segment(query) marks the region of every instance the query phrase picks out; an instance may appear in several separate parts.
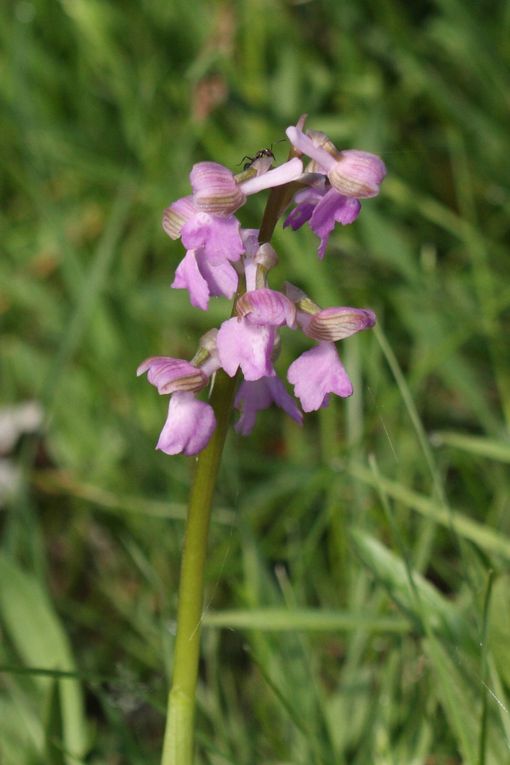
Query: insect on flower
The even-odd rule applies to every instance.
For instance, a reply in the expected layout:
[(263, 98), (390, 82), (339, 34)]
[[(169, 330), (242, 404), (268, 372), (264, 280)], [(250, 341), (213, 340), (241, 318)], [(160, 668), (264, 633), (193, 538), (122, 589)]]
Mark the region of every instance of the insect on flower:
[(247, 170), (258, 160), (264, 158), (270, 158), (272, 162), (275, 158), (274, 154), (272, 150), (272, 144), (271, 147), (262, 149), (256, 152), (255, 156), (253, 157), (246, 155), (241, 159), (241, 163), (244, 161), (243, 170)]

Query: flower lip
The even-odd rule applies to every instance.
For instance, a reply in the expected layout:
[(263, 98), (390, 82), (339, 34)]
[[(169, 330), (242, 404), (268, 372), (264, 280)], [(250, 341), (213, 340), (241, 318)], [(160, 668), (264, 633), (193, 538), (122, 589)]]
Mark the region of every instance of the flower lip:
[(222, 323), (217, 336), (217, 347), (220, 363), (225, 372), (232, 378), (240, 367), (246, 380), (256, 380), (263, 376), (271, 377), (276, 374), (272, 365), (272, 353), (274, 348), (276, 335), (275, 329), (271, 326), (251, 324), (245, 318), (233, 317)]
[(227, 261), (238, 261), (245, 248), (240, 235), (240, 223), (234, 215), (224, 216), (212, 215), (202, 211), (197, 213), (194, 217), (186, 222), (182, 228), (181, 237), (183, 245), (189, 250), (203, 250), (210, 265), (216, 266)]
[(189, 456), (195, 455), (205, 448), (216, 426), (216, 421), (213, 409), (209, 404), (195, 399), (193, 393), (187, 392), (176, 392), (170, 399), (167, 419), (160, 435), (156, 448), (170, 455), (182, 453)]
[(327, 405), (329, 393), (334, 393), (342, 397), (349, 397), (353, 391), (351, 382), (337, 354), (335, 344), (328, 342), (321, 342), (320, 344), (302, 354), (289, 367), (287, 377), (290, 383), (294, 385), (294, 393), (300, 400), (302, 407), (305, 412), (315, 411)]

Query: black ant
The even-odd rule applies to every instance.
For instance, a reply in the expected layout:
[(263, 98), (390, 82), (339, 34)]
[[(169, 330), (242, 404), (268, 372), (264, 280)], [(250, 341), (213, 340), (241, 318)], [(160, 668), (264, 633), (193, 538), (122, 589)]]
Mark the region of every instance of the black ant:
[(253, 164), (257, 160), (265, 157), (269, 157), (274, 160), (275, 158), (274, 154), (272, 150), (272, 144), (270, 148), (265, 148), (257, 151), (254, 157), (246, 155), (241, 159), (241, 163), (248, 159), (248, 161), (244, 163), (243, 168), (244, 171), (248, 170)]

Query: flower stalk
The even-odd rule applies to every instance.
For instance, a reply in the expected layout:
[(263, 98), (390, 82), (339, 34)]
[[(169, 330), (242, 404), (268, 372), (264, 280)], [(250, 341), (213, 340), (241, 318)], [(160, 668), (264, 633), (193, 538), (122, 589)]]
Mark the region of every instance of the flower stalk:
[(233, 402), (236, 381), (220, 370), (217, 374), (211, 400), (216, 417), (217, 426), (208, 444), (198, 457), (189, 501), (178, 598), (177, 630), (173, 663), (173, 679), (168, 698), (167, 717), (161, 765), (191, 765), (193, 761), (194, 724), (204, 586), (204, 576), (212, 501)]

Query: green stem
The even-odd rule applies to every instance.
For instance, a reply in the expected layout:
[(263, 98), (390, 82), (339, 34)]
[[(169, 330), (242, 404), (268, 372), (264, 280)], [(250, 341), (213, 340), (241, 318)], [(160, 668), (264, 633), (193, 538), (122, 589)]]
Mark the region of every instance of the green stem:
[[(193, 759), (195, 701), (198, 672), (204, 584), (204, 575), (212, 501), (235, 392), (236, 379), (229, 377), (220, 369), (217, 374), (210, 402), (215, 412), (217, 425), (209, 443), (198, 457), (189, 503), (178, 597), (177, 630), (174, 655), (172, 685), (168, 698), (167, 717), (161, 765), (192, 765)], [(269, 242), (282, 209), (288, 199), (288, 188), (279, 187), (271, 190), (262, 221), (259, 239), (261, 243)], [(240, 289), (234, 301), (233, 314), (236, 302), (245, 286), (240, 283)]]
[(193, 758), (193, 743), (195, 700), (197, 681), (204, 584), (204, 574), (212, 500), (234, 395), (236, 380), (219, 371), (216, 377), (214, 389), (210, 402), (215, 410), (217, 425), (209, 443), (198, 458), (190, 498), (181, 568), (177, 622), (177, 631), (173, 667), (173, 680), (168, 699), (168, 710), (162, 758), (162, 765), (191, 765)]

